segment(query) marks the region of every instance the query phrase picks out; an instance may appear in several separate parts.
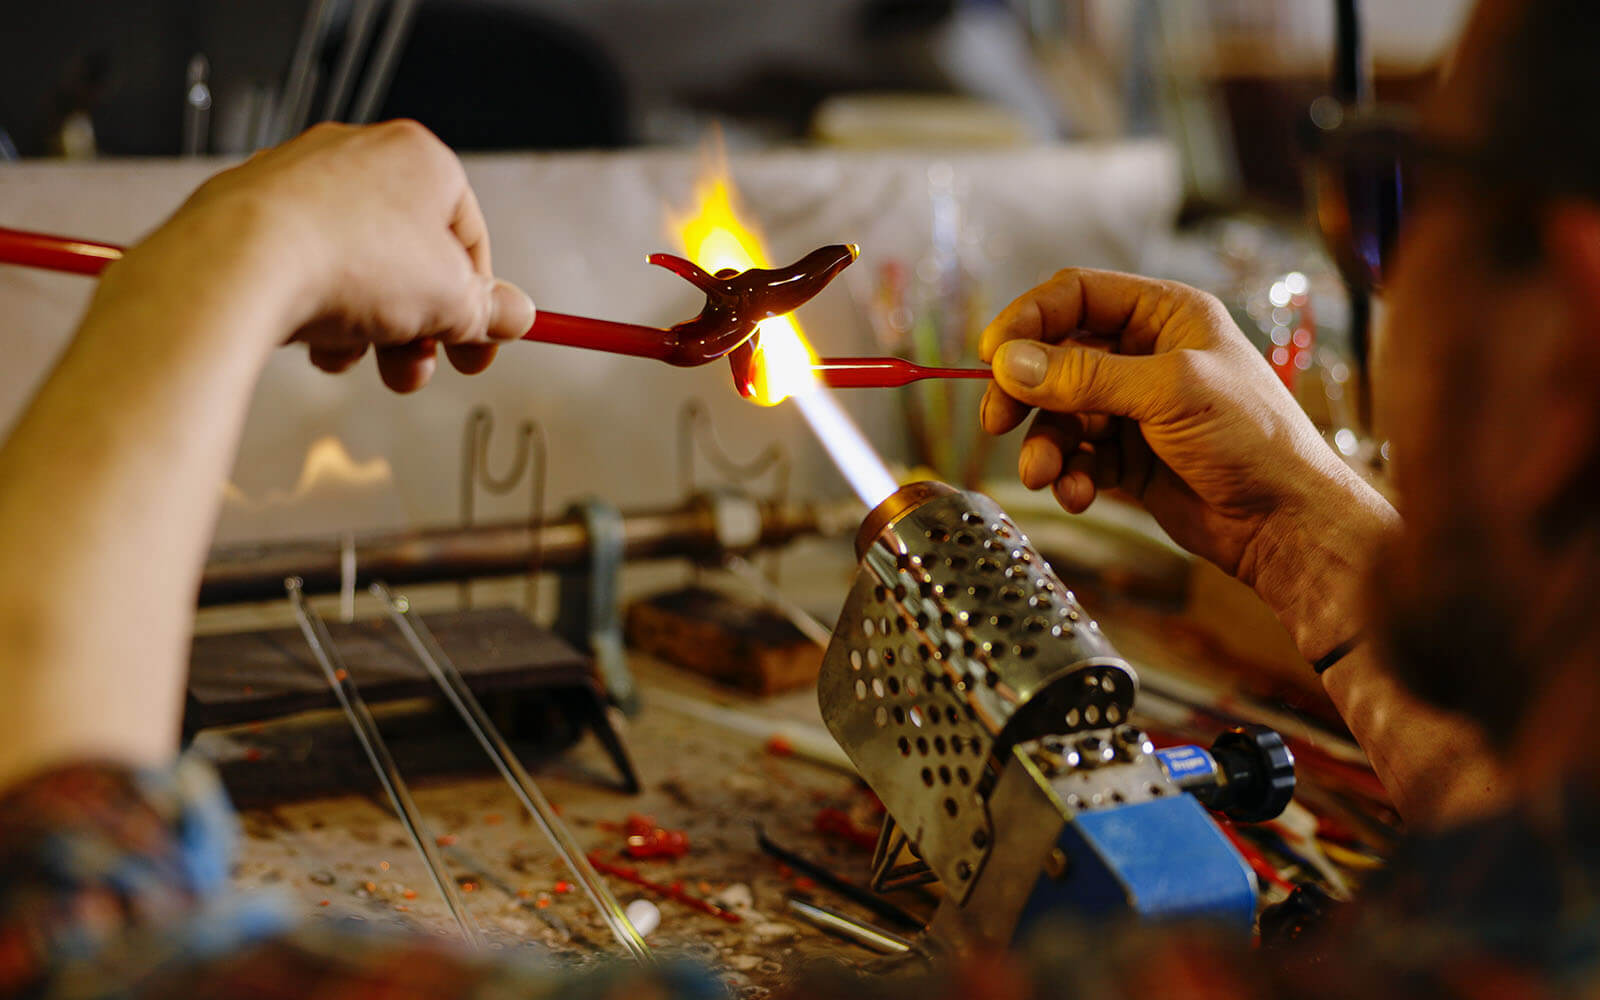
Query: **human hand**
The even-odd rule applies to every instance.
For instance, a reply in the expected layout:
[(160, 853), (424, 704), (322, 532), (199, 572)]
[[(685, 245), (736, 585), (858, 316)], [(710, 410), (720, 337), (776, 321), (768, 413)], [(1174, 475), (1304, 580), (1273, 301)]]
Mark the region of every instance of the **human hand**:
[(218, 175), (204, 184), (166, 225), (130, 255), (151, 254), (151, 246), (185, 240), (188, 260), (204, 254), (252, 256), (254, 282), (273, 282), (284, 308), (281, 337), (307, 343), (312, 362), (330, 373), (349, 369), (373, 346), (383, 381), (398, 393), (419, 389), (432, 374), (438, 344), (456, 369), (471, 374), (489, 366), (499, 341), (519, 338), (533, 324), (534, 306), (524, 291), (493, 277), (487, 227), (458, 158), (438, 139), (416, 122), (397, 121), (366, 127), (324, 124)]
[(1049, 486), (1066, 511), (1085, 510), (1099, 491), (1117, 490), (1141, 502), (1175, 541), (1255, 587), (1280, 613), (1307, 651), (1342, 641), (1302, 627), (1312, 568), (1322, 550), (1350, 543), (1351, 553), (1328, 553), (1357, 576), (1371, 538), (1394, 525), (1393, 511), (1330, 450), (1298, 405), (1215, 297), (1180, 284), (1094, 270), (1067, 269), (1012, 303), (984, 330), (979, 355), (994, 364), (995, 382), (984, 396), (981, 421), (990, 433), (1006, 433), (1037, 409), (1018, 460), (1021, 479), (1032, 490)]

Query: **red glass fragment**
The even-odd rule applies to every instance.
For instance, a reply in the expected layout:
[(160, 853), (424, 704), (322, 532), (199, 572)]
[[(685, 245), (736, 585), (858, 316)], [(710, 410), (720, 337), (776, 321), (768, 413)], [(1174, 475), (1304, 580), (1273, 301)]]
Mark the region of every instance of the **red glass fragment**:
[(866, 850), (875, 850), (878, 838), (878, 831), (865, 829), (857, 825), (847, 812), (835, 807), (826, 807), (818, 811), (814, 819), (814, 829), (820, 833), (838, 837)]
[(588, 855), (589, 863), (598, 871), (619, 878), (727, 922), (736, 924), (742, 922), (740, 915), (690, 894), (681, 888), (681, 884), (667, 885), (646, 878), (635, 868), (606, 861), (596, 851)]

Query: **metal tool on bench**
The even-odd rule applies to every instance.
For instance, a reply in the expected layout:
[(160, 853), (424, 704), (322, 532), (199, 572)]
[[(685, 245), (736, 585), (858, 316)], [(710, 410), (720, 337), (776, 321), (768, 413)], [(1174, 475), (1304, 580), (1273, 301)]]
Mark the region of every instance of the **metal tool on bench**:
[(337, 647), (320, 616), (305, 600), (300, 579), (290, 578), (285, 581), (285, 588), (300, 629), (329, 687), (333, 691), (410, 841), (421, 857), (435, 886), (461, 930), (466, 943), (476, 950), (483, 946), (481, 931), (465, 906), (454, 881), (449, 878), (434, 840), (429, 834), (409, 790), (366, 702), (339, 655)]
[(1214, 918), (1248, 931), (1257, 905), (1253, 872), (1205, 810), (1208, 805), (1245, 822), (1268, 819), (1286, 807), (1294, 788), (1293, 757), (1272, 730), (1247, 726), (1224, 734), (1210, 751), (1192, 746), (1158, 750), (1129, 720), (1138, 688), (1137, 677), (1010, 518), (989, 498), (931, 481), (904, 486), (867, 515), (855, 542), (861, 563), (821, 669), (818, 700), (827, 726), (888, 810), (874, 857), (873, 885), (880, 889), (937, 880), (948, 894), (928, 927), (933, 944), (945, 947), (1004, 944), (1051, 916), (1137, 915), (1140, 919)]
[[(371, 586), (410, 650), (466, 724), (524, 806), (528, 809), (599, 911), (602, 918), (631, 957), (641, 962), (653, 961), (652, 953), (604, 882), (598, 876), (566, 826), (537, 787), (421, 617), (413, 613), (406, 598), (394, 596), (380, 581)], [(448, 875), (433, 839), (428, 836), (418, 809), (370, 711), (323, 621), (305, 600), (300, 579), (290, 578), (284, 583), (303, 636), (346, 715), (402, 823), (470, 946), (482, 947), (481, 934)]]
[(543, 830), (616, 937), (636, 960), (650, 961), (651, 952), (613, 894), (588, 862), (585, 853), (527, 772), (420, 616), (414, 613), (407, 598), (394, 596), (382, 582), (373, 582), (370, 590), (380, 601), (419, 662), (423, 664), (521, 802)]

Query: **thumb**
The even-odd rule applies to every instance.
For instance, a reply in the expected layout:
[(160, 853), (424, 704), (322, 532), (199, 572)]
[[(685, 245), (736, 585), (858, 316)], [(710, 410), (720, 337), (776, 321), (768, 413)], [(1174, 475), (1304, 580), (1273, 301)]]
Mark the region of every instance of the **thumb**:
[(535, 320), (537, 311), (529, 295), (518, 287), (504, 280), (496, 280), (490, 288), (490, 303), (487, 335), (493, 340), (507, 340), (519, 338), (528, 333)]
[(1163, 409), (1172, 387), (1162, 385), (1160, 356), (1131, 356), (1114, 354), (1068, 342), (1060, 345), (1049, 345), (1031, 340), (1012, 340), (998, 348), (993, 363), (994, 378), (1003, 391), (1020, 402), (1046, 410), (1081, 413), (1096, 413), (1142, 421), (1155, 419)]

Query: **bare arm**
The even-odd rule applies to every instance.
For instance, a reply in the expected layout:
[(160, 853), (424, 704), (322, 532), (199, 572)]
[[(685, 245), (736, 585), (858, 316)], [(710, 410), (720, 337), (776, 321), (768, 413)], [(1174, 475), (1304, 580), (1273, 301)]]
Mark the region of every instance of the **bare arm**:
[(150, 766), (168, 760), (176, 747), (194, 595), (249, 398), (269, 350), (292, 338), (309, 341), (313, 360), (330, 370), (347, 367), (375, 344), (385, 382), (404, 391), (426, 382), (438, 341), (465, 371), (486, 366), (496, 339), (520, 335), (533, 320), (527, 296), (492, 279), (482, 220), (454, 156), (414, 124), (320, 129), (209, 181), (172, 219), (105, 273), (76, 337), (0, 451), (0, 690), (0, 788), (44, 767), (86, 757)]
[[(1366, 566), (1376, 546), (1402, 526), (1393, 507), (1338, 459), (1215, 298), (1182, 285), (1115, 273), (1070, 268), (1012, 303), (985, 331), (980, 351), (994, 363), (996, 381), (984, 398), (982, 423), (991, 433), (1005, 433), (1034, 414), (1020, 458), (1019, 476), (1030, 489), (1050, 487), (1064, 508), (1081, 512), (1101, 490), (1116, 490), (1142, 503), (1176, 541), (1252, 586), (1274, 610), (1308, 660), (1317, 659), (1362, 630)], [(1324, 673), (1325, 688), (1408, 822), (1435, 826), (1489, 808), (1506, 793), (1498, 766), (1473, 723), (1427, 707), (1400, 686), (1366, 644)]]

